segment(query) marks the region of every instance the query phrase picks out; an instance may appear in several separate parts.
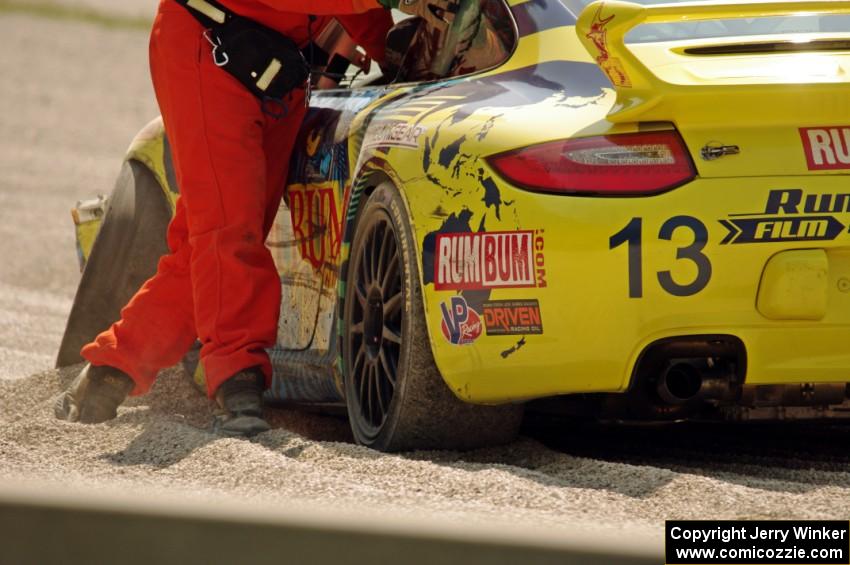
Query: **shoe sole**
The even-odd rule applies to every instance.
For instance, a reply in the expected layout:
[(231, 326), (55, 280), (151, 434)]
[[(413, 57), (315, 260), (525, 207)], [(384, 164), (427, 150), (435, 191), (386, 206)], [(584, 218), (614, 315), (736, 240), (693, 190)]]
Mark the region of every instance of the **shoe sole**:
[(264, 420), (258, 417), (240, 416), (223, 421), (217, 418), (213, 424), (213, 433), (222, 437), (231, 437), (235, 438), (246, 437), (251, 437), (270, 430), (269, 424)]

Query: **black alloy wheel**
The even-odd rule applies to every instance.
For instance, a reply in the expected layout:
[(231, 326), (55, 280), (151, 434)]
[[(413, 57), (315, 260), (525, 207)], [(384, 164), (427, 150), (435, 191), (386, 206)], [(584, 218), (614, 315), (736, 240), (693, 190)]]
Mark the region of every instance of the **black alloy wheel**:
[(375, 437), (386, 420), (396, 387), (401, 350), (403, 311), (403, 288), (401, 276), (399, 249), (394, 228), (387, 214), (373, 214), (363, 227), (365, 239), (362, 251), (350, 267), (355, 275), (349, 279), (353, 285), (353, 302), (348, 336), (348, 351), (352, 352), (350, 375), (356, 391), (356, 403), (365, 426), (363, 430), (368, 436)]
[(348, 264), (344, 274), (346, 282), (343, 304), (342, 350), (344, 387), (349, 419), (357, 443), (382, 451), (441, 448), (465, 449), (507, 442), (515, 437), (522, 419), (522, 405), (480, 406), (464, 402), (449, 389), (434, 361), (425, 314), (416, 248), (406, 205), (399, 190), (389, 181), (375, 187), (358, 211)]

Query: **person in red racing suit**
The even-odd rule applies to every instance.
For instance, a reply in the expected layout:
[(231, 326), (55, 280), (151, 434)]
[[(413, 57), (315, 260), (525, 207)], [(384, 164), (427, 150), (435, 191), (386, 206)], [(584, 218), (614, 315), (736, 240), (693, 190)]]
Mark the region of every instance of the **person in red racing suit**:
[[(261, 394), (270, 384), (272, 369), (266, 349), (275, 345), (281, 296), (279, 276), (265, 241), (279, 207), (294, 141), (305, 111), (304, 89), (293, 90), (283, 118), (264, 114), (260, 101), (232, 76), (215, 65), (203, 27), (184, 6), (174, 0), (161, 0), (150, 38), (150, 63), (154, 88), (173, 154), (180, 195), (167, 235), (170, 253), (160, 259), (155, 276), (148, 280), (122, 310), (121, 319), (81, 349), (88, 363), (55, 405), (57, 418), (93, 424), (113, 418), (126, 396), (149, 391), (160, 369), (176, 364), (198, 338), (209, 393), (220, 405), (213, 429), (222, 435), (247, 436), (269, 429), (261, 414)], [(301, 47), (334, 16), (374, 61), (383, 61), (385, 36), (392, 23), (387, 5), (374, 0), (219, 0), (227, 9), (287, 35)], [(401, 11), (421, 16), (435, 26), (444, 27), (451, 18), (448, 0), (402, 0)]]

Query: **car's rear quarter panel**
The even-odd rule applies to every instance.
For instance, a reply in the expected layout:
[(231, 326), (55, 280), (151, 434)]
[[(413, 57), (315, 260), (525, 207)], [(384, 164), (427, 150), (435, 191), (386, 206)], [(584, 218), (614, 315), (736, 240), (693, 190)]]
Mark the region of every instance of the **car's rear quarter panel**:
[[(661, 195), (637, 198), (600, 198), (536, 194), (510, 186), (487, 165), (484, 155), (554, 139), (632, 131), (636, 125), (612, 124), (605, 119), (614, 97), (603, 76), (567, 38), (576, 34), (571, 27), (559, 27), (523, 37), (512, 60), (492, 73), (425, 90), (408, 103), (432, 108), (414, 119), (425, 129), (417, 149), (393, 149), (386, 159), (402, 186), (422, 257), (422, 285), (435, 360), (449, 386), (459, 397), (473, 402), (494, 403), (567, 393), (625, 391), (640, 353), (654, 341), (673, 336), (726, 333), (741, 338), (747, 350), (747, 383), (847, 382), (850, 354), (845, 345), (850, 337), (850, 216), (845, 207), (830, 214), (842, 227), (841, 232), (819, 240), (751, 241), (731, 233), (728, 222), (742, 214), (765, 214), (771, 190), (794, 189), (819, 196), (850, 193), (846, 175), (761, 176), (699, 179)], [(437, 288), (434, 281), (439, 264), (438, 235), (467, 232), (533, 232), (534, 286), (488, 289)], [(827, 308), (821, 320), (770, 320), (758, 311), (757, 302), (765, 265), (778, 252), (797, 249), (824, 249), (827, 261), (818, 290), (826, 293)], [(537, 301), (543, 331), (489, 336), (483, 310), (485, 301)], [(454, 343), (443, 327), (453, 297), (460, 296), (480, 316), (481, 331), (465, 344)], [(628, 244), (612, 247), (610, 238), (639, 217), (642, 296), (630, 297)], [(679, 297), (663, 286), (658, 275), (667, 271), (675, 289), (703, 280)], [(705, 256), (711, 271), (688, 258), (688, 253)], [(700, 225), (708, 235), (704, 245), (693, 245)], [(801, 290), (792, 286), (787, 301)], [(660, 234), (664, 225), (670, 240)]]
[[(647, 198), (582, 198), (526, 193), (496, 181), (502, 202), (501, 221), (489, 210), (469, 201), (469, 227), (475, 232), (483, 219), (485, 231), (533, 230), (542, 241), (546, 287), (492, 290), (489, 300), (538, 300), (544, 332), (540, 335), (486, 336), (486, 329), (471, 345), (453, 345), (441, 334), (442, 305), (457, 291), (435, 289), (429, 269), (435, 262), (427, 243), (428, 235), (445, 229), (445, 220), (425, 198), (410, 197), (419, 243), (423, 246), (426, 304), (435, 356), (445, 379), (462, 397), (478, 401), (496, 401), (562, 393), (625, 390), (638, 355), (652, 342), (668, 337), (703, 334), (728, 334), (738, 336), (747, 348), (747, 383), (847, 382), (850, 353), (846, 346), (850, 331), (850, 237), (846, 230), (850, 217), (846, 211), (832, 215), (844, 226), (835, 240), (791, 242), (723, 242), (731, 233), (721, 222), (737, 214), (764, 211), (771, 190), (788, 185), (788, 177), (699, 180), (665, 194)], [(820, 320), (768, 320), (756, 307), (764, 268), (774, 254), (792, 249), (824, 249), (828, 260), (825, 315)], [(675, 296), (661, 286), (657, 275), (667, 270), (676, 284), (686, 286), (701, 276), (697, 264), (676, 254), (694, 244), (694, 231), (679, 221), (669, 241), (658, 237), (663, 224), (684, 217), (706, 227), (708, 238), (701, 252), (712, 265), (704, 289), (689, 296)], [(610, 238), (636, 218), (641, 220), (642, 297), (629, 297), (629, 258), (626, 244), (610, 250)], [(813, 194), (838, 194), (842, 190), (837, 178), (806, 179), (802, 186)], [(466, 291), (471, 308), (480, 310), (481, 305)]]

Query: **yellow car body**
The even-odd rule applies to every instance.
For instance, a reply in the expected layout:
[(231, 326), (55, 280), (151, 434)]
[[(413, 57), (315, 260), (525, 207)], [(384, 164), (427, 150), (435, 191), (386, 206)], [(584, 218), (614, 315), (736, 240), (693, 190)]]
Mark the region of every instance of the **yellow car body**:
[[(544, 332), (539, 335), (482, 337), (470, 346), (457, 347), (439, 338), (440, 307), (446, 293), (425, 284), (427, 308), (436, 361), (446, 381), (459, 396), (472, 402), (498, 402), (573, 393), (626, 391), (638, 359), (651, 343), (679, 335), (729, 335), (739, 337), (746, 350), (746, 384), (844, 383), (850, 381), (850, 189), (850, 166), (810, 170), (800, 131), (805, 126), (850, 133), (850, 52), (733, 55), (699, 61), (683, 52), (690, 47), (729, 42), (729, 38), (688, 40), (625, 47), (622, 37), (635, 23), (680, 19), (738, 17), (747, 14), (741, 4), (710, 3), (647, 7), (607, 1), (587, 9), (575, 28), (562, 26), (522, 39), (512, 59), (495, 74), (548, 60), (586, 61), (596, 47), (587, 39), (594, 17), (612, 18), (607, 40), (632, 85), (614, 86), (596, 103), (579, 108), (550, 99), (520, 109), (488, 108), (440, 133), (450, 139), (485, 126), (511, 131), (517, 147), (570, 136), (589, 136), (634, 131), (640, 127), (677, 128), (692, 151), (717, 142), (739, 145), (741, 154), (707, 162), (694, 155), (698, 175), (695, 181), (660, 195), (630, 198), (597, 198), (529, 193), (497, 178), (501, 200), (514, 203), (500, 221), (488, 214), (487, 230), (532, 230), (535, 234), (535, 264), (545, 269), (545, 287), (494, 290), (492, 300), (539, 300)], [(440, 229), (432, 210), (468, 207), (476, 219), (487, 213), (479, 191), (474, 191), (460, 204), (449, 194), (436, 207), (426, 186), (406, 183), (408, 200), (419, 235)], [(629, 296), (628, 249), (610, 249), (609, 240), (635, 218), (641, 219), (643, 292), (639, 298)], [(694, 245), (694, 231), (680, 217), (694, 218), (708, 233), (698, 252), (710, 262), (710, 277), (699, 291), (678, 297), (658, 284), (658, 273), (668, 273), (677, 286), (686, 286), (701, 277), (699, 264), (676, 255)], [(850, 7), (834, 2), (759, 3), (748, 6), (749, 15), (791, 14), (804, 9), (848, 13)], [(760, 220), (751, 242), (742, 237), (728, 241), (728, 223), (744, 213)], [(779, 209), (771, 205), (771, 193), (794, 198), (802, 191), (799, 206)], [(485, 142), (464, 146), (466, 153), (488, 155), (495, 150)], [(397, 171), (413, 168), (419, 156), (411, 154), (409, 162), (396, 164)], [(658, 237), (664, 224), (676, 226), (668, 238)], [(746, 40), (757, 44), (772, 38), (755, 36)], [(827, 217), (842, 225), (836, 234)], [(807, 198), (817, 199), (807, 210)]]
[[(338, 318), (345, 293), (346, 261), (361, 193), (376, 178), (390, 180), (402, 193), (417, 252), (425, 318), (433, 357), (445, 382), (458, 398), (473, 404), (502, 404), (576, 393), (624, 393), (635, 388), (636, 367), (651, 346), (673, 339), (725, 340), (736, 345), (737, 386), (792, 385), (806, 389), (850, 381), (850, 31), (685, 38), (673, 37), (627, 44), (625, 35), (638, 25), (790, 16), (802, 13), (850, 15), (848, 2), (710, 2), (645, 5), (606, 0), (587, 6), (577, 18), (560, 2), (507, 1), (516, 41), (510, 54), (495, 68), (449, 79), (316, 92), (297, 145), (287, 198), (269, 239), (285, 291), (278, 348), (271, 355), (280, 374), (271, 396), (282, 400), (332, 402), (342, 399), (345, 367), (335, 341), (345, 330)], [(674, 188), (650, 194), (588, 195), (531, 191), (516, 185), (494, 166), (493, 157), (551, 141), (674, 131), (685, 141), (694, 177)], [(162, 125), (155, 122), (132, 146), (128, 158), (147, 164), (173, 203), (176, 192), (167, 170)], [(832, 42), (830, 48), (764, 50), (761, 46), (790, 41), (798, 44)]]

